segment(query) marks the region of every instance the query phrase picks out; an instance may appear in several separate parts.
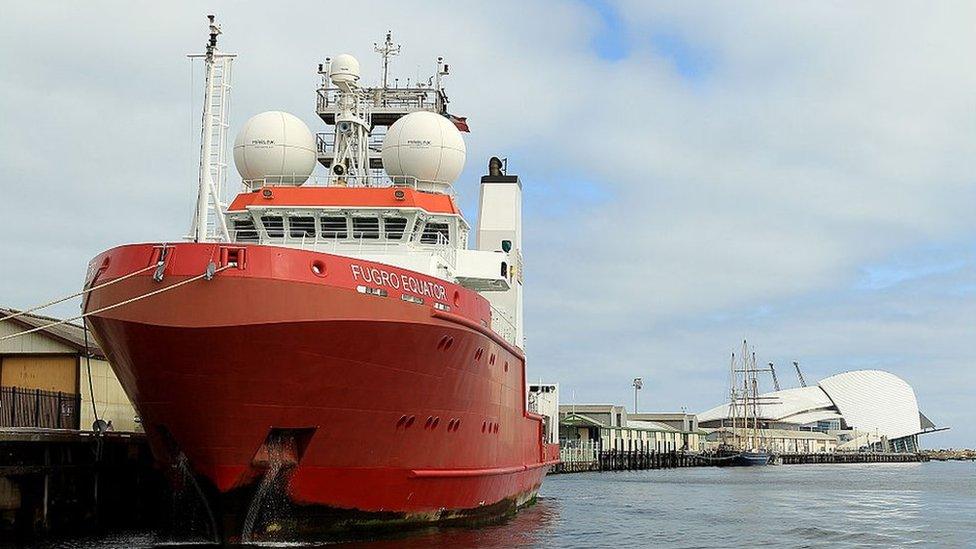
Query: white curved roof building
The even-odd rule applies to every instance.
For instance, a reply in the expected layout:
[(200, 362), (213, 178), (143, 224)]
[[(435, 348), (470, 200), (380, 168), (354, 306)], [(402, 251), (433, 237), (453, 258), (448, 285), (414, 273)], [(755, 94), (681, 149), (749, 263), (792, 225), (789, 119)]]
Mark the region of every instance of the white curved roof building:
[[(815, 425), (823, 421), (840, 420), (841, 428), (863, 432), (893, 440), (916, 435), (935, 428), (933, 424), (920, 413), (914, 390), (904, 380), (890, 373), (877, 370), (860, 370), (833, 375), (812, 386), (789, 389), (762, 394), (758, 417), (770, 427)], [(723, 404), (698, 415), (699, 423), (702, 427), (719, 426), (729, 417), (729, 404)]]

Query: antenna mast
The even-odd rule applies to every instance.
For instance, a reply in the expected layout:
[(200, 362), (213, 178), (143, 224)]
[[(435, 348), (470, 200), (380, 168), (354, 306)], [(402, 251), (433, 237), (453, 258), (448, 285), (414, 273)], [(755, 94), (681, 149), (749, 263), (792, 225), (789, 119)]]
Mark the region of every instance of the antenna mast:
[(226, 142), (229, 125), (229, 99), (231, 87), (232, 63), (236, 55), (217, 52), (217, 38), (221, 33), (221, 28), (215, 21), (215, 15), (208, 15), (210, 35), (205, 54), (192, 54), (190, 58), (203, 58), (205, 63), (205, 93), (202, 117), (200, 162), (197, 200), (190, 237), (195, 242), (210, 240), (230, 240), (229, 234), (223, 212), (227, 208), (223, 195), (227, 174)]
[(383, 62), (383, 78), (382, 85), (384, 90), (388, 88), (388, 71), (390, 59), (392, 57), (399, 54), (401, 45), (397, 44), (394, 44), (392, 40), (392, 31), (387, 31), (385, 41), (382, 46), (374, 42), (374, 50), (381, 55)]

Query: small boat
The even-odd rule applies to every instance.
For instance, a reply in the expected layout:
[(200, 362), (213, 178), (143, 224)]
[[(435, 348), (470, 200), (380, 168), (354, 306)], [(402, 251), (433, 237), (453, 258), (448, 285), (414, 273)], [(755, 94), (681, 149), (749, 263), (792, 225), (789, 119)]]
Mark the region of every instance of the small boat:
[(771, 457), (769, 453), (762, 451), (746, 451), (734, 456), (729, 465), (740, 466), (764, 466), (771, 463)]

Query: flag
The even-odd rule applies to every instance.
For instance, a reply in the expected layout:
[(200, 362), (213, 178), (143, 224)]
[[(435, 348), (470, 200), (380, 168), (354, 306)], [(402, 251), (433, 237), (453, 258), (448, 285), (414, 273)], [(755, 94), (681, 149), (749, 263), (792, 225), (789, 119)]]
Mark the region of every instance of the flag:
[(448, 113), (446, 116), (457, 128), (460, 132), (466, 132), (470, 133), (469, 127), (467, 123), (467, 117), (459, 117)]

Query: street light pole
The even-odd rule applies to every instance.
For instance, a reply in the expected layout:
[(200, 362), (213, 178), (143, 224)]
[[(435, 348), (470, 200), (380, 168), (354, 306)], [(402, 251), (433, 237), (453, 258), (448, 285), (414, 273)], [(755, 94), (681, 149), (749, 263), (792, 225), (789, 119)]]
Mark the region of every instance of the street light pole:
[(642, 389), (643, 383), (641, 377), (636, 377), (633, 381), (635, 405), (634, 406), (634, 414), (638, 413), (638, 390)]

